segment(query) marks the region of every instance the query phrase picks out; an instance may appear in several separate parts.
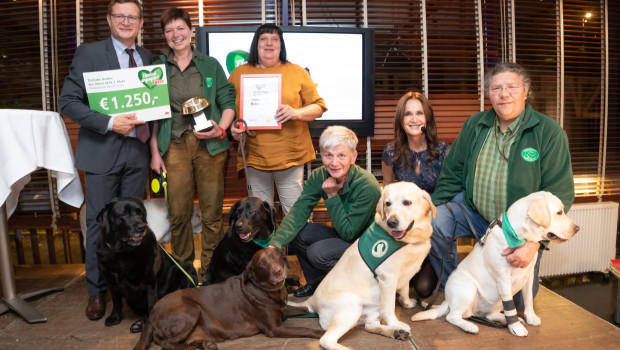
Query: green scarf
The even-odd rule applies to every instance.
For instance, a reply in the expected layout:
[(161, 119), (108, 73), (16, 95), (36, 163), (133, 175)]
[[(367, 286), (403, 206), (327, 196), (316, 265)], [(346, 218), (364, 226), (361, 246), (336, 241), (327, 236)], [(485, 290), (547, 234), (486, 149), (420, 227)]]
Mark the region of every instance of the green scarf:
[(507, 216), (507, 212), (504, 212), (502, 219), (502, 230), (510, 248), (516, 248), (522, 246), (526, 241), (523, 239), (518, 238), (517, 234), (511, 225)]
[(272, 237), (275, 231), (271, 233), (270, 236), (262, 240), (253, 240), (253, 242), (262, 248), (267, 248), (270, 240)]

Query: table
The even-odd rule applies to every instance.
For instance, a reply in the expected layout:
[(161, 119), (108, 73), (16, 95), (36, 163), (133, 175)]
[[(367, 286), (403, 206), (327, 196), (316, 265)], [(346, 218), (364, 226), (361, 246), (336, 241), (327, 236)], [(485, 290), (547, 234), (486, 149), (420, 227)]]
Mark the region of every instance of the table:
[(56, 112), (24, 110), (0, 109), (0, 169), (0, 223), (0, 274), (2, 278), (3, 296), (0, 300), (0, 314), (12, 310), (29, 323), (46, 322), (47, 318), (24, 300), (41, 294), (64, 290), (60, 288), (53, 288), (25, 293), (16, 294), (13, 270), (10, 260), (7, 220), (16, 208), (19, 194), (23, 188), (30, 180), (30, 174), (41, 167), (51, 171), (51, 175), (56, 178), (58, 195), (59, 200), (77, 208), (83, 203), (84, 196), (77, 172), (74, 166), (72, 149), (64, 123), (60, 115)]

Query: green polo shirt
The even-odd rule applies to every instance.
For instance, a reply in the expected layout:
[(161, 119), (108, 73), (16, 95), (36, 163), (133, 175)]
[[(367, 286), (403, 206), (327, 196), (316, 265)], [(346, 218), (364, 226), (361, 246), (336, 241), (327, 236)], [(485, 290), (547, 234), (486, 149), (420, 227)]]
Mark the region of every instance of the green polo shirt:
[(518, 130), (522, 123), (523, 119), (524, 111), (518, 117), (503, 133), (496, 117), (493, 127), (489, 131), (477, 159), (475, 172), (473, 197), (475, 205), (479, 213), (489, 222), (493, 221), (506, 210), (507, 200), (507, 193), (508, 163), (510, 155), (510, 149), (516, 137)]

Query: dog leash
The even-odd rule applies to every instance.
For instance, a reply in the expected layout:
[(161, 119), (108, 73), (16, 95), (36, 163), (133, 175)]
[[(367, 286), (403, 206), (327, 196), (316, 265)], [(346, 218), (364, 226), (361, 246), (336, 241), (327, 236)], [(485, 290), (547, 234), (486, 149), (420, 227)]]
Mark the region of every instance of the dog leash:
[(151, 189), (154, 194), (161, 194), (162, 188), (163, 190), (165, 199), (165, 203), (168, 204), (167, 180), (167, 173), (161, 169), (159, 174), (154, 171), (153, 172), (153, 178), (151, 182)]
[(202, 283), (196, 283), (186, 270), (184, 270), (176, 260), (164, 249), (162, 245), (158, 242), (158, 244), (162, 251), (166, 253), (166, 254), (173, 262), (186, 276), (196, 288), (202, 286)]
[(236, 125), (236, 123), (241, 123), (244, 128), (243, 132), (240, 136), (239, 144), (238, 149), (238, 153), (240, 153), (242, 157), (245, 177), (246, 181), (246, 185), (248, 193), (248, 196), (252, 196), (251, 190), (250, 186), (248, 182), (249, 181), (245, 152), (245, 148), (246, 134), (251, 137), (255, 137), (257, 133), (249, 129), (247, 122), (244, 119), (238, 118), (232, 122), (232, 125)]

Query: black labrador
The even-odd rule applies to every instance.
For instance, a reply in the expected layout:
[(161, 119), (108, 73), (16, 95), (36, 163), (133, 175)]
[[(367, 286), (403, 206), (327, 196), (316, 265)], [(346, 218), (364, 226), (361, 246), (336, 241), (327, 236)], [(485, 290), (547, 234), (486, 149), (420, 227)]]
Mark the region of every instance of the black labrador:
[(122, 297), (126, 300), (128, 306), (142, 318), (131, 326), (130, 331), (136, 333), (142, 331), (142, 326), (153, 306), (158, 300), (168, 293), (184, 288), (193, 287), (197, 280), (196, 271), (192, 265), (186, 262), (177, 262), (186, 272), (182, 271), (158, 244), (155, 235), (147, 225), (146, 210), (142, 202), (136, 198), (130, 197), (113, 198), (97, 216), (97, 222), (101, 229), (101, 235), (98, 241), (97, 251), (98, 265), (100, 272), (105, 279), (112, 296), (113, 309), (109, 317), (105, 318), (105, 326), (111, 326), (119, 324), (122, 319)]
[(231, 207), (229, 217), (229, 228), (224, 236), (218, 243), (215, 248), (202, 285), (209, 285), (221, 282), (233, 276), (237, 276), (243, 272), (255, 253), (266, 246), (268, 240), (275, 228), (276, 211), (268, 202), (256, 197), (247, 197), (240, 200)]

